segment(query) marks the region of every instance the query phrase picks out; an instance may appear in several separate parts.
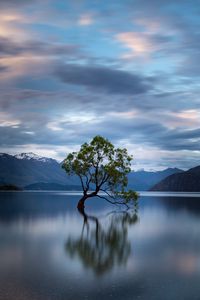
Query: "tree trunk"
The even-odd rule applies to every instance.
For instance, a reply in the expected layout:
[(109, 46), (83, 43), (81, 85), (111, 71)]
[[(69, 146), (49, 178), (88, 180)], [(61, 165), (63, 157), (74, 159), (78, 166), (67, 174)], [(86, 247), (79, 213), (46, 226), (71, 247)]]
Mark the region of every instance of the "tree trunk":
[(96, 191), (89, 194), (85, 193), (81, 199), (79, 201), (77, 207), (79, 211), (83, 211), (85, 206), (84, 205), (86, 199), (96, 196), (98, 192), (98, 190), (96, 190)]
[(80, 212), (84, 211), (84, 207), (86, 206), (84, 206), (85, 200), (89, 197), (85, 195), (83, 195), (83, 196), (79, 201), (77, 207)]

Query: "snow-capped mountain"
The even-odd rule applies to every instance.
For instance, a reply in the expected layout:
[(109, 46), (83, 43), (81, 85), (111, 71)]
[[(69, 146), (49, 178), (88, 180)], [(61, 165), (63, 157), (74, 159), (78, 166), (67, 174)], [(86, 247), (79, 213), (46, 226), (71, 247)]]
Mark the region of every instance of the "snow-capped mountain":
[(73, 184), (72, 182), (73, 180), (67, 176), (65, 172), (61, 167), (61, 166), (56, 160), (49, 158), (39, 156), (33, 153), (23, 153), (15, 155), (11, 155), (3, 153), (0, 156), (0, 184), (13, 184), (22, 187), (26, 185), (33, 184), (39, 182), (50, 183), (52, 182), (62, 184)]
[(34, 160), (42, 162), (49, 162), (56, 161), (51, 158), (43, 157), (36, 154), (32, 152), (27, 152), (29, 153), (21, 153), (13, 156), (18, 159), (33, 160)]

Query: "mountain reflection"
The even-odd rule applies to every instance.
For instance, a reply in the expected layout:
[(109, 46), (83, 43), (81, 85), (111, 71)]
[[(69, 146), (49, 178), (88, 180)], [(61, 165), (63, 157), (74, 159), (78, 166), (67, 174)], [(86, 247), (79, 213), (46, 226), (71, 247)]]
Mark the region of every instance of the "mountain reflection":
[(131, 245), (128, 239), (128, 227), (134, 224), (138, 221), (138, 217), (136, 211), (110, 212), (102, 222), (96, 217), (91, 215), (87, 215), (84, 210), (80, 211), (83, 218), (83, 224), (80, 237), (78, 238), (69, 237), (65, 245), (66, 252), (72, 258), (80, 260), (85, 268), (91, 269), (97, 277), (106, 273), (116, 266), (125, 265), (131, 252)]

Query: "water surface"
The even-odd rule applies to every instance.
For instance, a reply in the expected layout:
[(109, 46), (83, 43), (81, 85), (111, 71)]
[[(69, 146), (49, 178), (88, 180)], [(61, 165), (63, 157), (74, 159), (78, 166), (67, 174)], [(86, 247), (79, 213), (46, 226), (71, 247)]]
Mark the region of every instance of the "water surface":
[(100, 199), (90, 199), (86, 205), (85, 216), (81, 215), (76, 209), (77, 202), (80, 197), (78, 193), (50, 192), (0, 192), (0, 299), (5, 300), (32, 299), (36, 300), (55, 299), (72, 300), (87, 299), (95, 300), (102, 299), (130, 299), (155, 300), (200, 299), (200, 194), (166, 194), (146, 193), (142, 194), (137, 215), (132, 210), (126, 211), (108, 204)]

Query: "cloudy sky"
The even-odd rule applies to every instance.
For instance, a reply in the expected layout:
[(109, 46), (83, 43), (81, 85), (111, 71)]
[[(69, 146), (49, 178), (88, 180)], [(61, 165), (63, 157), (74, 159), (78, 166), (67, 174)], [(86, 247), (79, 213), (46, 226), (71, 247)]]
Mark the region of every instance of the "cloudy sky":
[(77, 150), (82, 143), (99, 134), (111, 140), (116, 146), (126, 146), (134, 156), (134, 168), (161, 169), (168, 167), (188, 168), (200, 164), (200, 33), (200, 0), (106, 0), (0, 0), (0, 139), (1, 151), (13, 154), (32, 151), (37, 154), (62, 159), (70, 150)]

